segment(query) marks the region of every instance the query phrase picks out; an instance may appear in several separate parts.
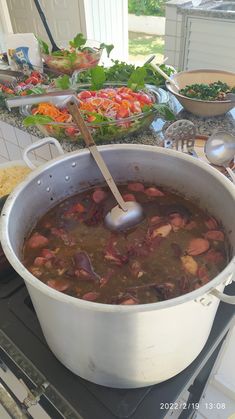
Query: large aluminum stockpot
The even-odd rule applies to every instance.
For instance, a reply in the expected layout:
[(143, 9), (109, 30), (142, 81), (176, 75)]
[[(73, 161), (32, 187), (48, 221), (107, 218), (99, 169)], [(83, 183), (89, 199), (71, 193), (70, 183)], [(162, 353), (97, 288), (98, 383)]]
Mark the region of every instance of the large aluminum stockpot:
[[(37, 220), (50, 208), (65, 198), (85, 189), (90, 185), (103, 183), (102, 176), (88, 151), (73, 152), (59, 157), (37, 169), (27, 177), (8, 198), (2, 212), (1, 233), (2, 246), (9, 260), (15, 269), (24, 279), (30, 295), (47, 342), (55, 356), (67, 367), (76, 374), (92, 382), (112, 387), (127, 388), (146, 386), (169, 379), (187, 367), (197, 356), (205, 344), (209, 335), (220, 299), (235, 304), (235, 297), (227, 296), (222, 292), (226, 284), (230, 283), (235, 275), (235, 220), (234, 216), (235, 202), (235, 186), (221, 174), (202, 161), (179, 152), (150, 146), (136, 145), (110, 145), (98, 147), (117, 182), (137, 181), (171, 187), (197, 202), (221, 220), (227, 232), (231, 246), (231, 261), (219, 275), (202, 287), (185, 295), (167, 301), (131, 306), (109, 305), (85, 301), (66, 295), (47, 286), (31, 274), (21, 263), (22, 249), (25, 237)], [(26, 154), (34, 148), (39, 147), (40, 142), (27, 148)], [(56, 141), (49, 138), (42, 143)]]

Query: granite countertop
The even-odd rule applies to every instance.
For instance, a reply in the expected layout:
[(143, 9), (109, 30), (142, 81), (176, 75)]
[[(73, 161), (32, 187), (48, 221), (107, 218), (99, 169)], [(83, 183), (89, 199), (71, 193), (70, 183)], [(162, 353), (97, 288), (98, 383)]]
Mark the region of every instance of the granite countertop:
[(229, 2), (233, 3), (233, 0), (211, 0), (207, 1), (207, 0), (202, 1), (200, 5), (196, 6), (193, 6), (192, 1), (182, 0), (172, 0), (166, 4), (168, 6), (172, 6), (177, 7), (178, 13), (185, 15), (199, 16), (208, 17), (212, 17), (218, 19), (224, 19), (235, 20), (235, 10), (231, 10), (227, 11), (225, 10), (215, 9), (214, 7), (221, 5), (224, 3), (229, 3)]
[[(206, 118), (198, 117), (184, 110), (174, 96), (170, 94), (169, 97), (169, 105), (174, 112), (177, 120), (182, 119), (186, 119), (192, 121), (196, 127), (197, 135), (207, 136), (218, 130), (225, 130), (235, 134), (235, 108), (231, 111), (221, 116)], [(163, 145), (164, 135), (164, 130), (173, 122), (166, 122), (160, 118), (156, 118), (148, 129), (126, 137), (125, 138), (111, 141), (111, 143), (128, 143), (152, 145)], [(35, 127), (24, 127), (23, 122), (24, 117), (15, 109), (10, 112), (6, 109), (0, 108), (0, 120), (40, 138), (45, 136)], [(67, 141), (61, 141), (62, 147), (68, 152), (84, 147), (83, 142), (75, 143)]]

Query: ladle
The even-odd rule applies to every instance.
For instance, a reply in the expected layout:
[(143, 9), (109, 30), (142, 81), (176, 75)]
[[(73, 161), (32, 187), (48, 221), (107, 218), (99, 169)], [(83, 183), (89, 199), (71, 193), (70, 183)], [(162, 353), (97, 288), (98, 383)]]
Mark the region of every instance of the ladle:
[(81, 133), (86, 144), (101, 172), (110, 189), (118, 204), (105, 216), (105, 223), (107, 227), (111, 230), (125, 230), (134, 226), (142, 220), (144, 216), (142, 207), (136, 202), (125, 202), (122, 197), (117, 187), (107, 166), (98, 150), (89, 130), (86, 125), (80, 112), (78, 105), (75, 101), (70, 101), (67, 105), (68, 109), (72, 116), (74, 121), (78, 126)]
[(208, 139), (205, 144), (204, 151), (206, 156), (210, 163), (215, 165), (224, 167), (226, 169), (232, 180), (235, 184), (235, 175), (231, 168), (229, 167), (229, 163), (234, 160), (235, 152), (235, 136), (225, 131), (221, 130), (211, 135)]

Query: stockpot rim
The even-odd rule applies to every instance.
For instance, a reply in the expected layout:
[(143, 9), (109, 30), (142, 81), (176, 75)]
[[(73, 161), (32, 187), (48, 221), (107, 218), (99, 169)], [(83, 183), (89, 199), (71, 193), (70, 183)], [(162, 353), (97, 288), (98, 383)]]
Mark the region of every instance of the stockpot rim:
[[(71, 159), (75, 156), (86, 155), (90, 153), (88, 149), (82, 149), (59, 156), (38, 167), (25, 178), (14, 190), (7, 199), (2, 210), (0, 228), (0, 240), (5, 254), (15, 270), (24, 280), (26, 284), (32, 286), (42, 293), (55, 300), (79, 307), (85, 310), (91, 310), (97, 312), (110, 312), (118, 314), (148, 312), (174, 307), (192, 301), (199, 301), (203, 296), (208, 294), (219, 285), (227, 282), (229, 277), (235, 272), (235, 254), (232, 258), (224, 270), (219, 273), (216, 277), (203, 286), (195, 290), (183, 295), (174, 298), (159, 302), (144, 304), (138, 304), (130, 306), (106, 304), (87, 301), (57, 291), (45, 284), (27, 270), (14, 252), (8, 234), (8, 228), (10, 213), (16, 199), (24, 188), (40, 174), (62, 161)], [(198, 166), (205, 172), (209, 173), (219, 181), (228, 191), (232, 196), (235, 203), (235, 185), (216, 169), (205, 162), (189, 155), (175, 150), (154, 146), (134, 144), (112, 144), (108, 145), (98, 146), (100, 151), (111, 151), (117, 148), (122, 151), (136, 149), (174, 157), (181, 160), (190, 162), (194, 165)]]

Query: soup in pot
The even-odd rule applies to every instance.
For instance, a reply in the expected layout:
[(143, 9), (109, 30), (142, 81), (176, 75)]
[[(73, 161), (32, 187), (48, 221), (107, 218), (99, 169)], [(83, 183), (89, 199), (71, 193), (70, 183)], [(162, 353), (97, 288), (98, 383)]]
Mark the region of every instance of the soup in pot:
[(88, 190), (66, 199), (47, 212), (38, 222), (24, 243), (23, 262), (29, 271), (41, 281), (60, 292), (85, 300), (102, 303), (127, 305), (151, 303), (170, 299), (192, 291), (204, 285), (224, 269), (229, 260), (228, 243), (223, 227), (219, 221), (188, 199), (167, 189), (137, 182), (118, 186), (125, 201), (137, 201), (144, 207), (145, 220), (134, 228), (123, 232), (111, 232), (104, 226), (104, 216), (115, 204), (110, 191), (104, 187), (98, 187)]

